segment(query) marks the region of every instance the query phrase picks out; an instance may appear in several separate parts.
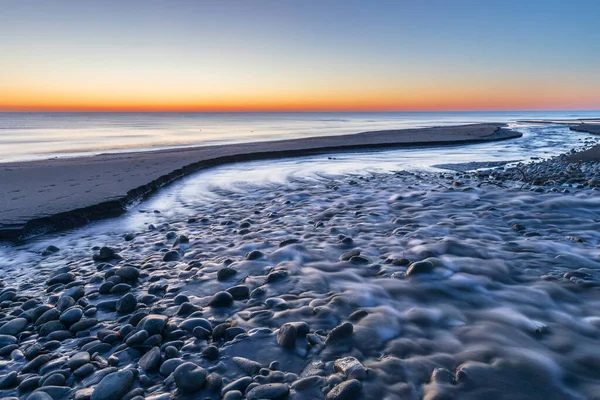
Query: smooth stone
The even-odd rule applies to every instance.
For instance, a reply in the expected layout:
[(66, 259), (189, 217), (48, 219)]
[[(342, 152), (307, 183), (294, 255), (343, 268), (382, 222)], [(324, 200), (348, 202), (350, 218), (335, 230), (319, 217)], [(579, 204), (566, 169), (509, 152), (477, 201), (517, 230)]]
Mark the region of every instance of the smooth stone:
[(333, 328), (328, 335), (326, 339), (326, 343), (328, 344), (339, 340), (344, 339), (352, 335), (353, 331), (353, 326), (350, 322), (345, 322)]
[(83, 316), (83, 311), (81, 308), (77, 307), (73, 307), (63, 312), (59, 318), (59, 321), (69, 326), (80, 321)]
[(184, 362), (181, 358), (171, 358), (162, 363), (160, 367), (160, 375), (164, 376), (168, 376), (175, 371), (176, 368)]
[(245, 376), (231, 382), (222, 388), (221, 393), (222, 396), (231, 391), (234, 391), (245, 392), (247, 387), (252, 383), (252, 378)]
[(142, 344), (143, 343), (149, 338), (149, 336), (148, 332), (144, 330), (140, 330), (129, 337), (126, 341), (127, 346), (131, 346), (130, 347)]
[(117, 302), (116, 307), (116, 311), (121, 314), (127, 314), (131, 313), (136, 310), (137, 304), (137, 299), (133, 294), (129, 293), (121, 297)]
[(351, 379), (353, 380), (348, 380), (341, 383), (332, 388), (332, 390), (327, 394), (326, 399), (329, 400), (354, 400), (358, 399), (361, 393), (362, 389), (362, 385), (357, 379)]
[(82, 351), (76, 353), (70, 357), (68, 362), (68, 366), (71, 370), (75, 370), (80, 367), (90, 362), (90, 353), (86, 351)]
[(217, 273), (217, 280), (222, 281), (226, 280), (233, 276), (237, 274), (236, 270), (230, 267), (224, 267), (226, 268), (221, 268)]
[(410, 264), (406, 271), (406, 276), (408, 277), (413, 276), (418, 274), (422, 274), (429, 273), (433, 271), (435, 267), (432, 262), (426, 261), (418, 261), (411, 264)]
[(39, 326), (51, 321), (58, 320), (60, 316), (60, 312), (55, 308), (51, 308), (46, 311), (35, 321), (35, 326)]
[(14, 344), (17, 342), (17, 339), (13, 336), (12, 335), (0, 334), (0, 346), (4, 346)]
[(116, 275), (120, 277), (123, 281), (127, 281), (134, 282), (139, 278), (140, 272), (137, 268), (130, 266), (123, 266), (116, 271)]
[(284, 348), (290, 349), (294, 347), (298, 335), (297, 330), (295, 326), (291, 324), (285, 324), (280, 327), (277, 336), (277, 341), (280, 346)]
[(180, 259), (180, 255), (178, 251), (174, 250), (172, 250), (165, 253), (162, 260), (166, 262), (177, 261)]
[(252, 376), (257, 375), (262, 367), (261, 363), (242, 357), (233, 357), (232, 360), (237, 367), (248, 375)]
[(18, 382), (18, 373), (17, 371), (13, 371), (1, 377), (0, 378), (0, 390), (5, 389), (6, 389), (17, 386)]
[(0, 335), (6, 335), (15, 336), (19, 333), (26, 327), (28, 323), (27, 319), (19, 317), (8, 322), (1, 327), (0, 328)]
[(259, 258), (263, 257), (264, 254), (260, 251), (258, 250), (254, 250), (249, 252), (245, 255), (246, 260), (255, 260)]
[(202, 389), (206, 382), (206, 371), (202, 368), (195, 364), (190, 362), (185, 362), (177, 367), (173, 373), (173, 378), (178, 389), (184, 393), (194, 393)]
[(179, 324), (179, 328), (185, 330), (189, 331), (193, 331), (196, 327), (201, 327), (209, 331), (212, 331), (212, 325), (207, 319), (201, 318), (189, 318)]
[(234, 299), (235, 300), (241, 300), (249, 298), (250, 292), (248, 286), (244, 285), (238, 285), (227, 289), (225, 290), (230, 293)]
[(339, 261), (350, 261), (351, 258), (354, 257), (360, 256), (361, 252), (357, 249), (353, 249), (343, 253), (343, 254), (339, 256)]
[(72, 297), (68, 296), (62, 296), (58, 301), (56, 304), (56, 308), (62, 313), (66, 310), (75, 305), (76, 303), (74, 299)]
[(52, 286), (56, 284), (67, 284), (75, 280), (75, 275), (71, 273), (67, 272), (68, 273), (61, 273), (52, 277), (46, 282), (48, 286)]
[(228, 292), (224, 291), (220, 291), (215, 294), (211, 299), (208, 304), (209, 306), (216, 307), (226, 307), (232, 304), (234, 300), (232, 295)]
[(201, 355), (202, 357), (212, 361), (214, 361), (218, 359), (220, 353), (218, 348), (214, 346), (211, 345), (206, 347), (202, 350)]
[(148, 332), (148, 335), (161, 334), (168, 320), (166, 316), (155, 314), (150, 314), (142, 319), (137, 325), (137, 329), (142, 329)]
[(140, 358), (139, 363), (140, 368), (147, 372), (152, 372), (158, 369), (160, 365), (161, 357), (160, 349), (158, 347), (154, 347), (151, 349)]
[(103, 378), (95, 389), (91, 397), (91, 400), (120, 400), (128, 393), (129, 389), (133, 383), (135, 377), (133, 372), (130, 370), (121, 370), (123, 371), (114, 372), (107, 375)]
[[(32, 394), (44, 393), (54, 400), (59, 400), (68, 397), (72, 390), (71, 388), (62, 386), (42, 386), (34, 391)], [(28, 400), (31, 399), (31, 394), (28, 398)]]
[(246, 397), (249, 400), (255, 400), (266, 399), (273, 400), (282, 399), (288, 396), (290, 390), (288, 384), (278, 383), (272, 383), (270, 384), (260, 385), (253, 388), (247, 392)]

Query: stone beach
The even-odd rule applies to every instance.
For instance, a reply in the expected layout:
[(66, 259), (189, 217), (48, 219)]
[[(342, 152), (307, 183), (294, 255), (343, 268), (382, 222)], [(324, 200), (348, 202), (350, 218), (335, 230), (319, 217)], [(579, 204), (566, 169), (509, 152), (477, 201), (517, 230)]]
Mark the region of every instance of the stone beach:
[(574, 152), (530, 163), (478, 163), (440, 172), (404, 171), (291, 179), (284, 183), (255, 184), (245, 189), (215, 189), (209, 198), (186, 204), (185, 210), (141, 209), (154, 219), (142, 229), (86, 235), (43, 247), (27, 264), (4, 270), (0, 292), (0, 398), (126, 400), (154, 399), (448, 399), (595, 399), (600, 391), (600, 207), (600, 164), (596, 161), (576, 161)]

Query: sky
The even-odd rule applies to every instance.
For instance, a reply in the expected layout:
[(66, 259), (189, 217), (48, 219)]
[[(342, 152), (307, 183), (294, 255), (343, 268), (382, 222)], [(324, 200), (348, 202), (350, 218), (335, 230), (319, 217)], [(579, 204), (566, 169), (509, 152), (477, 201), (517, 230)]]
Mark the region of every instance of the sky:
[(142, 0), (138, 1), (0, 0), (0, 111), (359, 111), (492, 110), (600, 110), (600, 1), (476, 0), (307, 0), (263, 1)]

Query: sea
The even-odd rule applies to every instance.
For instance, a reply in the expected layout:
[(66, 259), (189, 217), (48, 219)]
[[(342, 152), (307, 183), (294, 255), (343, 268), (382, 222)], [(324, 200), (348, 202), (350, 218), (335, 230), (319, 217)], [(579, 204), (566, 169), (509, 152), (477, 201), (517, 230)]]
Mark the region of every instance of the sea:
[(0, 162), (19, 161), (88, 155), (103, 153), (142, 151), (170, 148), (322, 136), (347, 134), (368, 131), (451, 125), (485, 122), (501, 122), (516, 125), (518, 121), (540, 119), (556, 120), (565, 119), (591, 119), (600, 117), (600, 111), (535, 111), (517, 112), (507, 111), (487, 112), (352, 112), (258, 113), (28, 113), (0, 113)]

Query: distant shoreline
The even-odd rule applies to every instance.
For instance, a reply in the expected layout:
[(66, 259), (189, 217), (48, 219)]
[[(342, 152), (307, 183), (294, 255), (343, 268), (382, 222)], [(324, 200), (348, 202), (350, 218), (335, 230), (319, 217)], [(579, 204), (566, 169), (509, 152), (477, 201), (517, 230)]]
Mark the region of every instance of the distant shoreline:
[(0, 240), (18, 240), (27, 237), (82, 225), (90, 221), (118, 215), (124, 212), (127, 206), (136, 202), (179, 178), (199, 170), (229, 163), (254, 160), (293, 157), (352, 150), (469, 144), (518, 138), (523, 134), (504, 128), (505, 124), (472, 124), (466, 125), (367, 132), (357, 134), (211, 146), (124, 153), (102, 154), (95, 156), (4, 163), (0, 165), (0, 205)]

